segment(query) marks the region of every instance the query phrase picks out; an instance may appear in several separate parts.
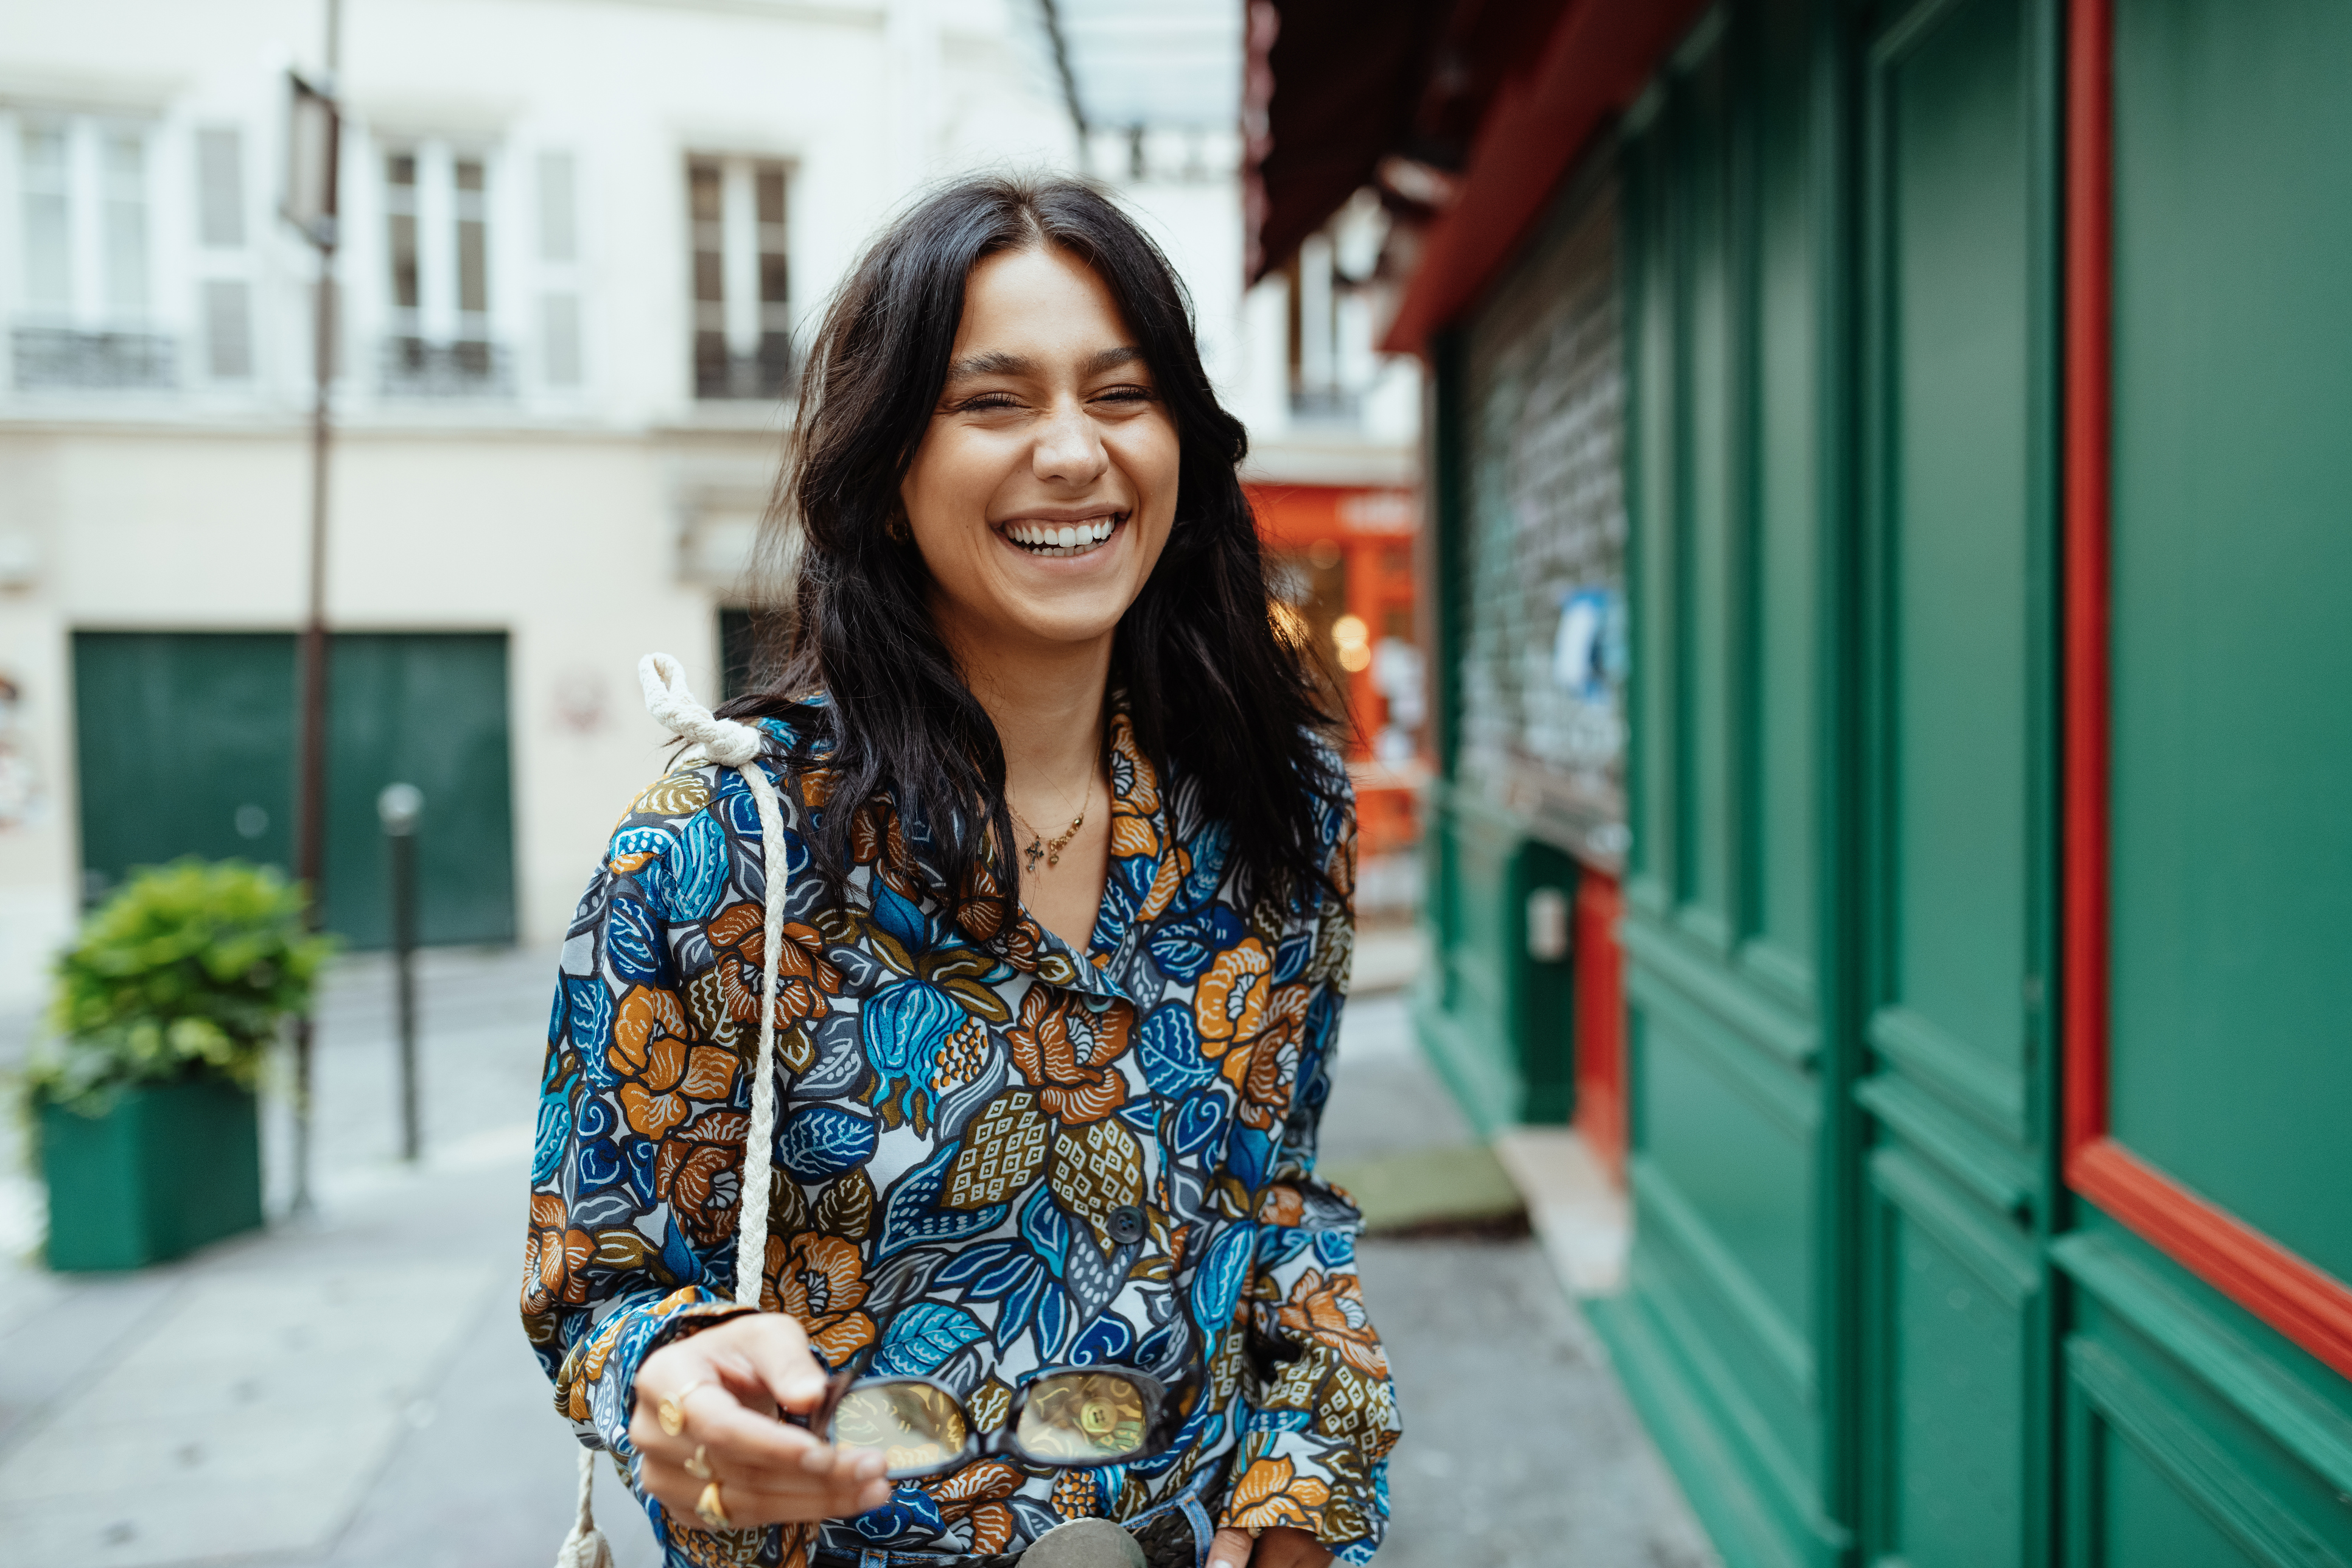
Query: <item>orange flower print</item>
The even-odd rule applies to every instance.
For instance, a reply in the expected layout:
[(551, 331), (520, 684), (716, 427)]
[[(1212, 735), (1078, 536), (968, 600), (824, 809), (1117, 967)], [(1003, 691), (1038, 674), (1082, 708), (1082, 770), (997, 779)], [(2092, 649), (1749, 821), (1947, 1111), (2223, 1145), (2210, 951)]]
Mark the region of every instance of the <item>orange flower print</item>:
[(691, 1100), (724, 1100), (730, 1097), (738, 1064), (733, 1053), (714, 1045), (693, 1046), (678, 998), (668, 990), (635, 985), (624, 996), (614, 1021), (607, 1064), (623, 1081), (618, 1093), (631, 1130), (658, 1139), (688, 1118)]
[(1223, 1059), (1222, 1072), (1242, 1093), (1237, 1114), (1246, 1125), (1265, 1129), (1287, 1117), (1312, 988), (1302, 983), (1275, 988), (1262, 1015), (1262, 1026), (1252, 1039), (1237, 1040)]
[(734, 1110), (713, 1110), (703, 1113), (663, 1140), (655, 1161), (655, 1189), (657, 1199), (667, 1205), (675, 1221), (698, 1247), (719, 1246), (734, 1229), (741, 1194), (741, 1166), (749, 1118)]
[(1331, 1347), (1349, 1364), (1370, 1376), (1384, 1378), (1389, 1374), (1385, 1352), (1364, 1309), (1359, 1281), (1351, 1275), (1327, 1276), (1310, 1268), (1295, 1285), (1289, 1299), (1280, 1309), (1276, 1319), (1283, 1329), (1294, 1336)]
[[(730, 907), (709, 923), (707, 932), (713, 950), (719, 956), (721, 992), (729, 1016), (739, 1021), (756, 1025), (759, 1017), (759, 996), (765, 957), (764, 915), (760, 905), (747, 901)], [(827, 997), (840, 994), (843, 984), (842, 972), (824, 956), (824, 938), (814, 927), (793, 921), (785, 925), (780, 957), (776, 1023), (780, 1028), (829, 1016)]]
[(593, 1238), (584, 1229), (566, 1227), (567, 1209), (560, 1194), (534, 1194), (530, 1199), (522, 1309), (526, 1315), (543, 1313), (558, 1303), (577, 1305), (586, 1300), (587, 1282), (582, 1272), (595, 1252)]
[(1271, 990), (1272, 957), (1261, 939), (1252, 936), (1220, 954), (1198, 981), (1194, 999), (1195, 1024), (1204, 1049), (1212, 1058), (1222, 1058), (1231, 1044), (1254, 1037), (1263, 1026), (1265, 1011)]
[(851, 818), (851, 853), (853, 864), (876, 866), (877, 873), (890, 888), (910, 900), (919, 900), (921, 894), (912, 873), (914, 862), (895, 809), (885, 800), (869, 801)]
[(1124, 715), (1116, 715), (1111, 724), (1109, 756), (1112, 792), (1111, 853), (1115, 858), (1158, 855), (1161, 846), (1155, 816), (1160, 805), (1155, 773), (1136, 742), (1131, 723)]
[(1154, 920), (1166, 911), (1192, 869), (1192, 860), (1189, 849), (1180, 845), (1160, 859), (1154, 879), (1138, 913), (1137, 919), (1143, 921)]
[(872, 1318), (860, 1309), (867, 1292), (858, 1247), (839, 1237), (805, 1232), (788, 1240), (772, 1235), (767, 1245), (761, 1301), (762, 1310), (785, 1312), (798, 1320), (812, 1343), (836, 1368), (876, 1340), (877, 1327)]
[(1024, 1480), (1019, 1471), (1003, 1460), (984, 1459), (921, 1484), (939, 1508), (943, 1521), (951, 1529), (959, 1522), (969, 1521), (971, 1539), (962, 1550), (976, 1555), (992, 1555), (1003, 1552), (1013, 1534), (1015, 1520), (1004, 1501), (1018, 1490)]
[(1316, 1477), (1297, 1477), (1288, 1458), (1262, 1458), (1253, 1462), (1234, 1488), (1228, 1501), (1226, 1525), (1244, 1529), (1263, 1529), (1282, 1526), (1312, 1531), (1321, 1510), (1329, 1500), (1329, 1487)]
[(1011, 1057), (1027, 1083), (1039, 1088), (1039, 1106), (1066, 1127), (1101, 1120), (1126, 1101), (1126, 1080), (1110, 1066), (1128, 1048), (1133, 1015), (1131, 1006), (1118, 1002), (1097, 1014), (1076, 998), (1044, 984), (1032, 984), (1024, 996), (1020, 1016), (1006, 1036)]

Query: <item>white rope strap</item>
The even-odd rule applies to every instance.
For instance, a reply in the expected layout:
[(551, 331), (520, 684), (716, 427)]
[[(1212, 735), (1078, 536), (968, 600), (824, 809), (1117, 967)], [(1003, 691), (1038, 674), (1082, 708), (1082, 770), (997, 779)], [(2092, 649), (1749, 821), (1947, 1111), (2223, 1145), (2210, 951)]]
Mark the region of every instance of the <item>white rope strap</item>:
[(684, 668), (671, 656), (656, 652), (644, 657), (637, 668), (648, 712), (678, 737), (695, 743), (708, 760), (736, 768), (751, 763), (761, 752), (763, 736), (755, 727), (734, 721), (719, 719), (696, 699), (687, 685)]
[(608, 1542), (594, 1523), (592, 1508), (595, 1450), (583, 1447), (580, 1449), (578, 1497), (575, 1521), (559, 1552), (554, 1568), (614, 1568), (614, 1559)]
[[(734, 768), (752, 793), (761, 827), (764, 889), (763, 995), (742, 1174), (734, 1300), (739, 1304), (758, 1308), (771, 1210), (773, 1131), (777, 1110), (774, 1071), (776, 1022), (789, 871), (781, 804), (774, 785), (755, 762), (763, 738), (753, 726), (717, 718), (688, 689), (682, 666), (668, 655), (655, 653), (641, 660), (638, 672), (649, 712), (673, 732), (695, 744), (711, 761)], [(593, 1520), (593, 1449), (582, 1447), (575, 1522), (559, 1552), (554, 1568), (614, 1568), (610, 1547)], [(767, 1152), (756, 1177), (752, 1152)]]
[[(774, 1081), (775, 1033), (788, 873), (781, 808), (773, 784), (755, 763), (746, 761), (736, 768), (751, 790), (760, 820), (763, 850), (764, 910), (763, 995), (742, 1181), (734, 1297), (738, 1304), (758, 1308), (770, 1214), (776, 1096)], [(764, 1152), (762, 1179), (754, 1179), (753, 1150)]]

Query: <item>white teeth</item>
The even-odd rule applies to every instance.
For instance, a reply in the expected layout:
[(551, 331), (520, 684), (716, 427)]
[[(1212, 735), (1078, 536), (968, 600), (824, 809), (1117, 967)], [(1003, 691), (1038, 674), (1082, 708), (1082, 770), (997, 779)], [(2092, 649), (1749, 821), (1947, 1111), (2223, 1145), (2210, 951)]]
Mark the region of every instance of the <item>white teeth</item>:
[(1084, 553), (1110, 537), (1122, 519), (1115, 514), (1079, 524), (1050, 525), (1023, 522), (1006, 525), (1004, 532), (1014, 542), (1042, 554), (1058, 556)]

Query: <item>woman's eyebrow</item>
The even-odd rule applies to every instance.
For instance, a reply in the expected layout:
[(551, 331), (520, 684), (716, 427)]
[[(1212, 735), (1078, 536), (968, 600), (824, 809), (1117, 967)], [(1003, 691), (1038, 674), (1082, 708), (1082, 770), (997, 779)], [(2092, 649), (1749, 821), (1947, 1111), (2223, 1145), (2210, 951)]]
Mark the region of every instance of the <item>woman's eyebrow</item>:
[(1140, 348), (1133, 345), (1121, 345), (1102, 350), (1091, 356), (1085, 365), (1085, 374), (1088, 375), (1097, 374), (1124, 364), (1142, 361), (1145, 357)]
[[(1037, 363), (1028, 357), (1002, 351), (987, 351), (951, 363), (946, 374), (949, 382), (990, 375), (1024, 376), (1037, 374)], [(1090, 376), (1146, 358), (1139, 347), (1133, 345), (1119, 345), (1100, 350), (1089, 357), (1081, 367), (1082, 375)]]
[(951, 381), (994, 374), (1020, 376), (1034, 373), (1035, 363), (1025, 357), (1000, 351), (990, 351), (953, 362), (949, 367), (947, 380)]

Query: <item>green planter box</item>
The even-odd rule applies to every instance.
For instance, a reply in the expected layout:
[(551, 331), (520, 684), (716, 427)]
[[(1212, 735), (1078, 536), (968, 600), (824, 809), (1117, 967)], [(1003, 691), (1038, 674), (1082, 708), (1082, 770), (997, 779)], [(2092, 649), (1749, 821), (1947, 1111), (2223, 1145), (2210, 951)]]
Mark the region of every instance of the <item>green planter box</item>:
[(214, 1240), (263, 1225), (257, 1097), (221, 1079), (201, 1080), (125, 1092), (105, 1116), (89, 1118), (52, 1106), (43, 1108), (41, 1129), (43, 1164), (49, 1197), (48, 1261), (58, 1271), (131, 1269), (181, 1256)]

